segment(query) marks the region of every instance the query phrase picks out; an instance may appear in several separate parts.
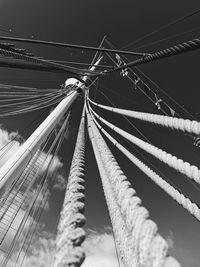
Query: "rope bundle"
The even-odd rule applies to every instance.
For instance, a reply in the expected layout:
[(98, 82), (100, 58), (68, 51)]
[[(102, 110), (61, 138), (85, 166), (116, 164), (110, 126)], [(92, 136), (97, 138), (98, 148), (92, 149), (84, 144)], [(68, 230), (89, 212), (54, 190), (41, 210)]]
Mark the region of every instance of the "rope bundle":
[(91, 140), (99, 168), (106, 198), (117, 243), (120, 256), (125, 266), (150, 266), (159, 267), (163, 266), (167, 259), (167, 253), (168, 247), (166, 242), (157, 232), (157, 226), (152, 220), (148, 219), (149, 213), (145, 208), (141, 206), (141, 200), (136, 196), (135, 191), (130, 185), (106, 144), (103, 140), (88, 112), (87, 111), (89, 128), (88, 127)]
[(200, 211), (199, 207), (188, 198), (186, 197), (171, 185), (168, 183), (161, 177), (155, 172), (141, 161), (132, 154), (125, 148), (120, 144), (109, 134), (101, 127), (94, 117), (93, 118), (93, 119), (98, 127), (111, 142), (125, 155), (143, 172), (151, 179), (161, 188), (179, 204), (183, 206), (186, 210), (198, 220), (200, 221)]
[(92, 100), (88, 99), (91, 103), (105, 110), (111, 111), (115, 113), (131, 117), (137, 119), (156, 124), (173, 129), (179, 130), (185, 132), (194, 134), (199, 135), (200, 133), (200, 122), (188, 120), (188, 119), (177, 118), (168, 116), (154, 114), (141, 112), (116, 108), (103, 105), (96, 103)]
[(147, 152), (157, 158), (161, 161), (178, 171), (183, 174), (194, 180), (195, 182), (200, 183), (200, 171), (197, 166), (192, 165), (189, 163), (177, 158), (177, 157), (160, 149), (155, 146), (148, 143), (130, 134), (105, 120), (96, 113), (91, 109), (92, 113), (100, 120), (106, 125), (125, 138), (131, 142)]

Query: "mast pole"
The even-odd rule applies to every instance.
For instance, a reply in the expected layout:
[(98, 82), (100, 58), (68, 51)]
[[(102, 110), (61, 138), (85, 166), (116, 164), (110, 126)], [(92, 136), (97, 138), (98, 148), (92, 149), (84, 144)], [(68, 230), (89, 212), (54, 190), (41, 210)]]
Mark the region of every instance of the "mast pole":
[[(1, 167), (0, 172), (0, 190), (5, 191), (8, 186), (14, 181), (15, 181), (23, 170), (44, 141), (50, 133), (59, 122), (76, 98), (78, 94), (78, 89), (84, 90), (85, 86), (84, 82), (87, 80), (88, 76), (86, 75), (82, 77), (83, 82), (75, 78), (70, 78), (66, 80), (65, 84), (70, 85), (74, 90), (67, 95), (57, 106), (45, 120), (41, 124), (31, 135), (23, 144), (13, 156)], [(90, 69), (90, 71), (94, 71), (96, 66), (98, 65), (102, 58), (100, 58)]]

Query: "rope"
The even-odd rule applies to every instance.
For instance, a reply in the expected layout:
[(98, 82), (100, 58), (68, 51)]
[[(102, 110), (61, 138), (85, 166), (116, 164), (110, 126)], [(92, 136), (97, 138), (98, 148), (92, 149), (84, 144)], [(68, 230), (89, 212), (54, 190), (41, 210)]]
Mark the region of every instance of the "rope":
[(37, 57), (33, 57), (22, 54), (7, 50), (3, 49), (0, 48), (0, 55), (7, 57), (12, 57), (19, 60), (24, 60), (33, 63), (49, 67), (54, 67), (52, 68), (64, 70), (70, 73), (76, 74), (80, 73), (85, 74), (91, 74), (91, 75), (95, 73), (96, 72), (92, 72), (89, 70), (84, 70), (73, 67), (71, 67), (64, 65), (48, 61), (49, 60), (39, 59)]
[[(136, 130), (143, 138), (150, 143), (152, 142), (137, 128), (126, 116), (122, 115), (123, 118), (127, 121), (128, 121), (128, 122), (134, 130)], [(113, 107), (116, 107), (114, 103), (107, 97), (109, 96), (107, 96), (101, 91), (100, 91), (101, 93), (106, 99)], [(89, 97), (88, 100), (90, 100)]]
[[(91, 61), (91, 63), (78, 62), (74, 61), (75, 62), (71, 61), (56, 60), (54, 59), (48, 59), (48, 61), (53, 62), (65, 64), (79, 65), (89, 67), (95, 66), (94, 65)], [(102, 68), (113, 68), (113, 66), (109, 65), (103, 65), (99, 64), (99, 65), (95, 67)]]
[[(154, 95), (154, 99), (157, 94), (144, 82), (138, 74), (136, 74), (131, 68), (130, 71), (134, 76), (132, 80), (129, 73), (126, 77), (130, 80), (132, 84), (134, 84), (135, 89), (139, 89), (148, 99), (150, 101), (155, 105), (155, 99), (153, 100), (152, 98)], [(150, 81), (160, 90), (166, 95), (177, 105), (188, 114), (191, 116), (191, 114), (185, 109), (176, 101), (171, 97), (160, 87), (136, 67), (135, 68), (141, 73)], [(162, 106), (164, 105), (169, 111), (174, 109), (172, 109), (162, 98), (162, 105), (161, 105), (159, 110), (161, 110), (165, 115), (169, 115), (168, 114)], [(108, 56), (116, 66), (118, 66), (117, 65), (116, 61), (111, 58), (113, 57), (109, 57), (111, 56), (107, 54)], [(152, 93), (152, 97), (148, 96), (150, 95), (143, 89), (145, 88), (150, 92)], [(106, 41), (109, 46), (113, 47), (113, 46), (107, 39)], [(129, 61), (124, 55), (123, 58), (124, 59), (129, 62)], [(135, 81), (135, 77), (138, 77), (138, 82)], [(142, 85), (142, 87), (138, 85), (141, 83)], [(176, 110), (176, 114), (179, 115), (177, 111)]]
[(101, 73), (106, 74), (108, 74), (117, 71), (121, 70), (135, 66), (142, 65), (140, 64), (146, 63), (157, 60), (167, 57), (173, 56), (191, 51), (196, 50), (200, 48), (200, 39), (196, 39), (198, 38), (192, 40), (178, 44), (174, 46), (151, 54), (143, 57), (131, 62), (118, 67), (113, 69), (114, 70), (106, 70)]
[(200, 123), (196, 121), (194, 121), (178, 118), (168, 116), (160, 115), (149, 113), (140, 112), (116, 108), (111, 107), (99, 104), (93, 101), (88, 98), (89, 101), (96, 106), (97, 106), (105, 110), (111, 111), (115, 113), (127, 116), (144, 121), (149, 122), (163, 126), (169, 128), (177, 130), (198, 135), (200, 134)]
[[(134, 75), (134, 79), (133, 80), (128, 73), (127, 78), (134, 84), (135, 88), (135, 89), (139, 89), (152, 103), (157, 106), (157, 109), (161, 111), (166, 115), (174, 116), (176, 114), (179, 118), (183, 117), (168, 104), (162, 99), (161, 100), (161, 105), (159, 106), (156, 104), (155, 99), (159, 99), (156, 93), (137, 75), (135, 73), (131, 68), (130, 71)], [(183, 107), (175, 100), (164, 91), (159, 85), (154, 82), (137, 67), (135, 67), (138, 71), (154, 85), (155, 85), (158, 90), (159, 90), (177, 105), (183, 111), (193, 119), (196, 120), (195, 116), (192, 115), (187, 109)], [(193, 145), (199, 146), (198, 143), (198, 138), (200, 137), (196, 137), (192, 134), (190, 134), (186, 133), (185, 135), (189, 136), (193, 141)], [(116, 63), (109, 54), (108, 56), (116, 66), (118, 64)], [(106, 41), (110, 47), (115, 48), (107, 39)], [(138, 82), (135, 81), (135, 77), (138, 77)], [(124, 56), (122, 57), (126, 59), (124, 60), (129, 60)], [(142, 84), (141, 88), (139, 85), (137, 85), (141, 83)], [(147, 90), (148, 92), (145, 91)]]
[(126, 245), (128, 242), (129, 235), (128, 234), (126, 227), (124, 226), (124, 222), (119, 209), (118, 205), (116, 205), (116, 201), (107, 176), (106, 171), (103, 164), (100, 153), (97, 146), (96, 142), (94, 138), (93, 132), (91, 128), (91, 124), (92, 122), (90, 116), (89, 116), (87, 108), (86, 107), (86, 111), (88, 120), (88, 131), (89, 135), (93, 148), (97, 163), (100, 174), (102, 184), (105, 197), (113, 229), (113, 231), (115, 242), (120, 259), (127, 265), (127, 260), (126, 253), (127, 249)]
[(120, 212), (119, 206), (116, 204), (116, 200), (114, 195), (103, 163), (102, 160), (99, 149), (98, 149), (96, 140), (93, 138), (95, 138), (93, 132), (91, 128), (91, 124), (92, 122), (87, 110), (88, 120), (88, 126), (89, 136), (92, 144), (98, 167), (100, 174), (102, 184), (104, 193), (106, 200), (112, 225), (117, 248), (118, 253), (119, 251), (119, 256), (122, 261), (125, 265), (126, 266), (130, 266), (129, 263), (129, 256), (127, 255), (128, 247), (127, 248), (128, 243), (130, 243), (129, 239), (129, 235), (127, 229), (124, 224), (124, 221)]
[(187, 211), (199, 221), (200, 221), (200, 211), (199, 207), (188, 198), (186, 197), (171, 185), (168, 183), (160, 176), (150, 168), (131, 153), (124, 147), (115, 139), (103, 129), (93, 116), (94, 123), (95, 122), (98, 127), (111, 142), (132, 162), (154, 182), (161, 188), (179, 204), (184, 207)]
[[(130, 185), (126, 177), (120, 168), (111, 152), (104, 141), (87, 111), (89, 128), (88, 128), (91, 140), (99, 168), (102, 181), (105, 176), (107, 177), (106, 183), (104, 180), (104, 191), (109, 209), (111, 217), (114, 232), (122, 239), (122, 243), (119, 252), (123, 255), (120, 255), (125, 266), (151, 266), (149, 267), (158, 266), (164, 266), (165, 262), (167, 259), (167, 253), (168, 247), (166, 242), (157, 232), (157, 226), (152, 220), (148, 219), (149, 213), (145, 208), (141, 206), (141, 200), (136, 196), (135, 191)], [(102, 173), (102, 169), (106, 170), (103, 177)], [(116, 201), (112, 200), (111, 197), (115, 197)], [(126, 226), (119, 225), (124, 222)], [(118, 209), (120, 209), (120, 213), (118, 213)], [(93, 134), (90, 134), (92, 130)], [(126, 234), (128, 231), (128, 237)], [(119, 237), (119, 241), (121, 241)]]
[(85, 188), (84, 187), (84, 168), (85, 140), (85, 133), (84, 129), (85, 125), (85, 114), (84, 116), (85, 109), (83, 109), (82, 118), (80, 124), (76, 145), (70, 171), (64, 202), (59, 223), (56, 244), (56, 255), (55, 259), (54, 266), (64, 266), (77, 267), (81, 265), (84, 260), (85, 256), (83, 249), (81, 245), (85, 238), (85, 233), (82, 227), (85, 223), (85, 218), (83, 214), (84, 208), (84, 201), (85, 197), (84, 192)]
[(200, 171), (197, 166), (192, 165), (189, 163), (177, 158), (177, 157), (160, 149), (155, 146), (148, 143), (128, 133), (116, 126), (112, 124), (105, 120), (96, 113), (91, 109), (92, 113), (101, 121), (116, 132), (128, 140), (147, 152), (174, 169), (183, 174), (187, 176), (195, 181), (200, 184)]

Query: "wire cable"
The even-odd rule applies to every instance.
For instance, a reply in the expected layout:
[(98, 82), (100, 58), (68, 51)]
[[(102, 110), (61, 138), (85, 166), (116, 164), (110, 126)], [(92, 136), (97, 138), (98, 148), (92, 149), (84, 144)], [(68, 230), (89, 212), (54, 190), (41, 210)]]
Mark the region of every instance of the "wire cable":
[(122, 49), (132, 46), (142, 40), (146, 38), (147, 37), (154, 35), (156, 33), (160, 32), (162, 30), (167, 29), (167, 28), (175, 25), (193, 16), (198, 14), (199, 12), (200, 14), (200, 9), (198, 9), (184, 16), (179, 18), (176, 20), (172, 21), (169, 23), (162, 26), (147, 34), (146, 34), (143, 36), (128, 44), (122, 47)]

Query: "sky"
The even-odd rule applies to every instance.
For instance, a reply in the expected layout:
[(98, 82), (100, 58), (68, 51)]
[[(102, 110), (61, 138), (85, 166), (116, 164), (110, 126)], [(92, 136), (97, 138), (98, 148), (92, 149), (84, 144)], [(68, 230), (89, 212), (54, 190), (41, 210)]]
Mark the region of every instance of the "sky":
[[(98, 46), (104, 35), (118, 48), (122, 48), (148, 33), (199, 8), (199, 1), (173, 0), (166, 1), (104, 0), (98, 1), (86, 0), (82, 1), (74, 0), (45, 0), (41, 1), (37, 0), (0, 0), (0, 26), (10, 29), (18, 36), (53, 41), (94, 46)], [(160, 233), (169, 240), (171, 245), (170, 252), (184, 267), (198, 267), (200, 262), (199, 247), (200, 240), (199, 227), (199, 222), (190, 215), (151, 181), (119, 152), (109, 144), (117, 160), (143, 202), (144, 206), (149, 210), (150, 216), (158, 225)], [(199, 104), (199, 50), (193, 52), (142, 65), (138, 68), (157, 84), (183, 107), (187, 109), (198, 121), (200, 117)], [(86, 214), (87, 222), (86, 227), (89, 233), (89, 238), (104, 238), (100, 243), (112, 241), (112, 235), (110, 229), (110, 222), (102, 190), (99, 174), (90, 142), (87, 139), (86, 162)], [(181, 133), (148, 124), (130, 119), (153, 144), (199, 167), (199, 150), (189, 138)], [(155, 113), (160, 113), (146, 97), (133, 87), (129, 80), (118, 73), (100, 78), (98, 88), (108, 96), (117, 107)], [(68, 76), (63, 74), (4, 69), (0, 68), (0, 83), (47, 88), (59, 88), (64, 82)], [(141, 41), (134, 46), (127, 47), (127, 49), (150, 53), (199, 36), (200, 30), (154, 45), (136, 49), (142, 45), (147, 45), (151, 42), (200, 27), (199, 14), (189, 19)], [(17, 47), (25, 48), (36, 55), (51, 59), (85, 62), (91, 62), (94, 53), (61, 48), (56, 48), (18, 43)], [(45, 110), (4, 119), (0, 121), (3, 128), (9, 133), (18, 132), (26, 139), (31, 133), (44, 119), (49, 113), (49, 108)], [(70, 124), (69, 135), (61, 149), (59, 156), (62, 163), (64, 176), (67, 177), (69, 169), (81, 112), (82, 104), (79, 100), (73, 106)], [(199, 205), (199, 186), (195, 187), (183, 176), (140, 150), (139, 151), (160, 170), (179, 188)], [(54, 235), (64, 195), (64, 190), (53, 189), (49, 202), (49, 209), (44, 211), (41, 221), (44, 225), (44, 231)], [(126, 120), (118, 115), (102, 112), (105, 118), (133, 134), (139, 136)], [(148, 83), (162, 99), (168, 103), (184, 117), (191, 119), (191, 117), (180, 109), (150, 83)], [(90, 95), (99, 103), (110, 105), (100, 92), (91, 91)], [(118, 139), (133, 152), (138, 155), (134, 148), (127, 144), (123, 139)], [(111, 245), (111, 252), (108, 256), (109, 260), (115, 261), (113, 249)], [(101, 252), (101, 259), (106, 258), (107, 254)], [(109, 60), (105, 58), (105, 64), (112, 64)], [(35, 120), (28, 128), (30, 120)], [(1, 35), (7, 35), (3, 31)], [(142, 76), (145, 82), (148, 80)], [(97, 245), (97, 251), (101, 251)], [(114, 262), (112, 266), (118, 266)]]

